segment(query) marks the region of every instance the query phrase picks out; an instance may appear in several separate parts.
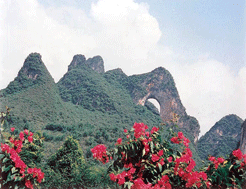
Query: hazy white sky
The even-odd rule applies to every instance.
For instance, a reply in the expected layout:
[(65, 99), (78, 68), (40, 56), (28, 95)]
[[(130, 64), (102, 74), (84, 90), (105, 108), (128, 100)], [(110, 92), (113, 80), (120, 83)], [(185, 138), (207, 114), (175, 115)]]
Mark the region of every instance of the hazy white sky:
[(220, 0), (174, 0), (170, 1), (164, 0), (68, 0), (30, 0), (26, 1), (10, 0), (0, 0), (0, 89), (5, 88), (9, 82), (13, 80), (22, 66), (25, 58), (32, 52), (40, 52), (43, 60), (56, 82), (65, 74), (74, 54), (83, 54), (88, 58), (100, 54), (104, 60), (106, 70), (120, 67), (128, 75), (137, 74), (151, 71), (160, 65), (170, 71), (173, 76), (183, 104), (186, 108), (188, 114), (197, 118), (201, 127), (201, 134), (203, 134), (220, 119), (224, 116), (230, 114), (236, 114), (242, 118), (246, 119), (246, 75), (245, 52), (245, 1), (241, 0), (228, 1)]

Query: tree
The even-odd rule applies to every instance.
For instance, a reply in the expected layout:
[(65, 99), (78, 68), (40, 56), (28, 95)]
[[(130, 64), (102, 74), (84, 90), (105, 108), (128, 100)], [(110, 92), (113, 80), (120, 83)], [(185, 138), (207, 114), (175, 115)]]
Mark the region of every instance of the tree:
[(73, 138), (74, 137), (69, 136), (65, 141), (62, 147), (53, 155), (51, 157), (48, 161), (48, 165), (51, 169), (49, 172), (47, 177), (49, 177), (51, 185), (58, 187), (73, 188), (82, 188), (84, 181), (83, 182), (83, 177), (85, 173), (85, 161), (81, 147), (79, 145), (78, 141)]

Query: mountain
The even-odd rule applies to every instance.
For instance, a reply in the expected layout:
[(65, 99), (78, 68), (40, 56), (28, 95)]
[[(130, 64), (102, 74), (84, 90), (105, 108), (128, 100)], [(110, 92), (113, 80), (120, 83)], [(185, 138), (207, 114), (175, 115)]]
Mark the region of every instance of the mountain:
[(229, 155), (232, 151), (236, 149), (240, 140), (241, 134), (241, 126), (243, 122), (243, 120), (239, 117), (233, 114), (224, 117), (215, 124), (205, 135), (200, 138), (197, 144), (198, 153), (201, 159), (205, 160), (210, 155), (218, 157), (221, 156), (226, 157), (226, 155)]
[[(68, 67), (67, 72), (56, 84), (42, 61), (40, 53), (31, 53), (26, 59), (16, 78), (4, 89), (0, 91), (0, 107), (3, 112), (5, 106), (11, 107), (11, 116), (4, 128), (15, 127), (19, 130), (26, 128), (32, 131), (40, 131), (45, 137), (46, 158), (54, 152), (68, 135), (72, 135), (79, 140), (86, 157), (91, 157), (90, 149), (97, 144), (103, 143), (110, 147), (113, 146), (118, 137), (121, 137), (124, 129), (129, 129), (133, 126), (134, 122), (142, 122), (148, 125), (149, 127), (158, 126), (162, 123), (168, 124), (174, 113), (179, 115), (178, 124), (180, 128), (190, 139), (193, 143), (198, 136), (199, 132), (199, 126), (198, 122), (195, 118), (188, 116), (182, 104), (172, 76), (166, 69), (160, 67), (148, 73), (138, 75), (128, 76), (119, 68), (105, 72), (103, 59), (99, 56), (87, 59), (82, 55), (75, 55)], [(160, 103), (160, 114), (153, 104), (147, 101), (150, 98), (154, 98)], [(190, 145), (197, 159), (199, 159), (195, 149), (194, 144)]]
[(59, 91), (54, 80), (51, 76), (41, 59), (41, 55), (37, 53), (31, 53), (26, 59), (23, 66), (19, 72), (17, 76), (7, 87), (7, 88), (0, 91), (0, 100), (1, 110), (4, 110), (4, 107), (7, 106), (11, 108), (11, 117), (9, 121), (11, 125), (21, 130), (23, 127), (30, 128), (37, 130), (41, 130), (47, 122), (54, 122), (61, 123), (61, 119), (74, 119), (74, 115), (67, 113), (64, 118), (63, 112), (69, 112), (69, 110), (64, 104), (64, 103), (59, 95)]

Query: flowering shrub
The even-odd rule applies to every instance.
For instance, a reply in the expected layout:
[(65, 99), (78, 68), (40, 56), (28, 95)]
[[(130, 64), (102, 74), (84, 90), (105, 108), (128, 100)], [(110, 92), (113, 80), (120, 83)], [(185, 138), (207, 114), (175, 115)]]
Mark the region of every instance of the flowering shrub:
[[(0, 156), (1, 164), (1, 168), (0, 172), (2, 177), (1, 178), (0, 182), (1, 186), (1, 188), (32, 188), (39, 183), (41, 183), (44, 177), (44, 173), (40, 170), (42, 169), (28, 167), (25, 163), (21, 158), (20, 154), (22, 150), (23, 147), (28, 145), (29, 143), (33, 143), (33, 133), (27, 130), (22, 131), (24, 132), (20, 132), (18, 137), (12, 135), (9, 138), (5, 143), (1, 143), (1, 151)], [(11, 132), (14, 132), (15, 128), (11, 128)]]
[(213, 185), (218, 187), (219, 186), (229, 187), (236, 188), (240, 188), (244, 181), (245, 173), (246, 158), (246, 154), (242, 154), (241, 150), (239, 149), (233, 151), (230, 157), (231, 158), (226, 159), (226, 160), (220, 157), (218, 158), (213, 157), (209, 157), (209, 161), (211, 161), (210, 165), (206, 168), (207, 170), (205, 171), (210, 179)]
[(188, 147), (190, 142), (181, 132), (171, 138), (172, 142), (182, 145), (183, 152), (175, 151), (171, 148), (169, 141), (162, 141), (159, 132), (159, 128), (155, 127), (154, 126), (150, 132), (147, 131), (148, 126), (142, 123), (135, 123), (131, 131), (124, 130), (127, 139), (124, 142), (120, 137), (117, 141), (115, 150), (106, 151), (106, 147), (103, 144), (96, 146), (92, 149), (93, 157), (104, 163), (109, 161), (109, 159), (114, 159), (108, 170), (109, 171), (111, 180), (126, 188), (140, 189), (141, 188), (154, 188), (152, 189), (179, 187), (184, 187), (188, 188), (195, 187), (210, 188), (211, 183), (208, 178), (206, 173), (194, 171), (195, 162), (192, 158), (192, 152)]

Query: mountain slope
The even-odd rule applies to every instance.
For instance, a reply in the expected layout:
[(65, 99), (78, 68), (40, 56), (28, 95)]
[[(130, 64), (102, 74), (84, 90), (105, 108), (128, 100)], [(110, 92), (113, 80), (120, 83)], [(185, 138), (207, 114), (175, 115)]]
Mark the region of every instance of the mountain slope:
[(31, 53), (26, 59), (23, 66), (19, 72), (17, 77), (7, 86), (7, 88), (0, 91), (0, 100), (1, 110), (3, 110), (5, 105), (11, 108), (11, 118), (9, 121), (11, 125), (17, 128), (21, 129), (25, 127), (32, 129), (39, 130), (43, 128), (45, 124), (56, 122), (61, 124), (61, 120), (68, 119), (73, 120), (74, 118), (73, 114), (70, 114), (71, 111), (67, 108), (59, 95), (58, 89), (54, 81), (41, 59), (41, 55), (37, 53)]
[(217, 156), (215, 157), (229, 155), (232, 151), (232, 150), (236, 149), (239, 141), (240, 141), (241, 131), (241, 126), (243, 122), (243, 120), (239, 117), (235, 115), (231, 114), (224, 117), (215, 124), (205, 135), (200, 138), (197, 144), (198, 152), (200, 157), (205, 160), (208, 156), (208, 155)]

